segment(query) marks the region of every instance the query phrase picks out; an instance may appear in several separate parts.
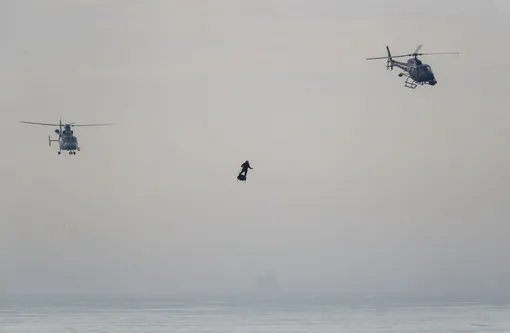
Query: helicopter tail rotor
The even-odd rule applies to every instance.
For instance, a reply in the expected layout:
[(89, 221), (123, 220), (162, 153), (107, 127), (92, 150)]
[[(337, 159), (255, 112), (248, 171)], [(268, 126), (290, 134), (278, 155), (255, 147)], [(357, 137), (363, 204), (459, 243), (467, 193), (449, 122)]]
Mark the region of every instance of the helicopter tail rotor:
[[(387, 59), (387, 66), (386, 64), (387, 70), (393, 70), (394, 66), (394, 59), (393, 61), (394, 55), (393, 57), (388, 46), (386, 46), (387, 54), (387, 56), (385, 57), (378, 57), (366, 58), (366, 60)], [(397, 55), (396, 57), (398, 57)]]
[(386, 46), (388, 56), (387, 65), (387, 69), (389, 69), (393, 70), (393, 60), (390, 50), (388, 46)]

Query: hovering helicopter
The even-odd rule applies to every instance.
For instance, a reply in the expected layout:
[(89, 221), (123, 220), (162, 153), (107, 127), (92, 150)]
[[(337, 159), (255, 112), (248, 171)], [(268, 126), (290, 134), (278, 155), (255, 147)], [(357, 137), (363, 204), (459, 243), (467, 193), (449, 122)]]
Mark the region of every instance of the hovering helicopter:
[(72, 127), (81, 126), (81, 127), (88, 126), (109, 126), (115, 124), (93, 124), (75, 125), (75, 122), (63, 125), (61, 119), (59, 124), (51, 124), (45, 123), (31, 122), (21, 121), (21, 123), (48, 126), (56, 126), (60, 127), (54, 131), (58, 135), (58, 139), (54, 140), (51, 139), (51, 136), (48, 136), (49, 144), (50, 148), (52, 142), (59, 142), (59, 148), (58, 155), (60, 155), (62, 150), (69, 151), (69, 155), (76, 155), (76, 151), (80, 151), (77, 138), (75, 137), (73, 132)]
[[(421, 60), (418, 59), (418, 56), (427, 55), (454, 54), (459, 54), (459, 52), (424, 53), (418, 53), (423, 45), (419, 45), (414, 53), (405, 55), (392, 56), (388, 46), (386, 46), (388, 57), (382, 57), (366, 58), (366, 60), (387, 59), (387, 69), (393, 70), (394, 65), (404, 70), (398, 74), (399, 77), (406, 76), (405, 87), (415, 89), (419, 83), (419, 85), (423, 85), (427, 84), (431, 86), (436, 86), (437, 81), (431, 68), (428, 64), (423, 64)], [(415, 57), (407, 60), (405, 63), (393, 60), (393, 58), (398, 58), (401, 57)]]

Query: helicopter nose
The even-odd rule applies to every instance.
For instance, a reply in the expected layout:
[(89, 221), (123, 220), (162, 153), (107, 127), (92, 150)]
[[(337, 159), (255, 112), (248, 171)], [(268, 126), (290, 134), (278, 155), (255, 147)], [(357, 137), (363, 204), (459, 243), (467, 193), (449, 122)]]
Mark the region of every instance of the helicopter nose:
[(433, 79), (434, 80), (430, 80), (429, 83), (432, 87), (433, 86), (437, 84), (437, 80)]

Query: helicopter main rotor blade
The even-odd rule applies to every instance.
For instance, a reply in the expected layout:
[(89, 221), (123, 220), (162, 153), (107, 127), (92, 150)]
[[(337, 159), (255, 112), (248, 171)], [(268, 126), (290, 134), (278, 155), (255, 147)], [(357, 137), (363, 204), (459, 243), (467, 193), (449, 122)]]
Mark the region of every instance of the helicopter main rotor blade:
[(100, 126), (112, 126), (116, 124), (110, 123), (106, 123), (104, 124), (80, 124), (76, 125), (74, 124), (70, 125), (73, 127), (83, 127)]
[(387, 57), (378, 57), (366, 58), (366, 60), (371, 60), (382, 59), (386, 59), (389, 57), (385, 56)]
[(55, 127), (54, 126), (58, 127), (60, 125), (58, 124), (52, 124), (44, 123), (34, 122), (20, 121), (20, 123), (30, 124), (39, 125), (47, 126), (51, 126)]
[[(440, 52), (436, 53), (415, 53), (403, 55), (396, 55), (392, 56), (392, 58), (409, 57), (413, 57), (425, 55), (440, 55), (453, 54), (457, 55), (461, 53), (458, 52)], [(384, 59), (388, 59), (387, 55), (386, 57), (380, 57), (366, 58), (366, 60)]]
[(417, 54), (418, 56), (427, 55), (435, 55), (452, 54), (461, 54), (458, 52), (440, 52), (438, 53), (421, 53)]
[(422, 48), (423, 44), (422, 44), (418, 46), (414, 53), (414, 54), (418, 54), (419, 50)]
[[(384, 57), (378, 57), (366, 58), (366, 60), (384, 59), (388, 59), (390, 57), (386, 56)], [(409, 57), (413, 55), (399, 55), (393, 56), (392, 54), (391, 58), (392, 58)]]

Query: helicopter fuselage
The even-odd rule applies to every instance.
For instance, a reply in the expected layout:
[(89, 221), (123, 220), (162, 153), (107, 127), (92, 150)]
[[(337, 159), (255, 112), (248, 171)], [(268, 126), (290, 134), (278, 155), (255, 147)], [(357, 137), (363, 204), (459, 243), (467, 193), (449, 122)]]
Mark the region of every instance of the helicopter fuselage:
[(81, 150), (79, 149), (78, 140), (76, 136), (74, 136), (73, 131), (69, 125), (65, 125), (63, 130), (61, 131), (57, 129), (55, 132), (59, 137), (58, 140), (51, 140), (50, 138), (50, 144), (51, 146), (51, 141), (58, 141), (60, 150), (59, 153), (60, 155), (60, 151), (64, 150), (65, 151), (69, 151), (70, 154), (75, 154), (75, 150)]
[(61, 150), (72, 151), (74, 151), (78, 149), (78, 142), (77, 138), (73, 135), (69, 135), (67, 136), (61, 136), (59, 139), (59, 145)]
[(401, 69), (405, 72), (407, 72), (409, 77), (418, 83), (424, 84), (428, 84), (432, 86), (438, 83), (435, 78), (434, 74), (430, 66), (426, 64), (423, 64), (420, 60), (415, 58), (411, 58), (406, 63), (393, 60), (393, 65)]

